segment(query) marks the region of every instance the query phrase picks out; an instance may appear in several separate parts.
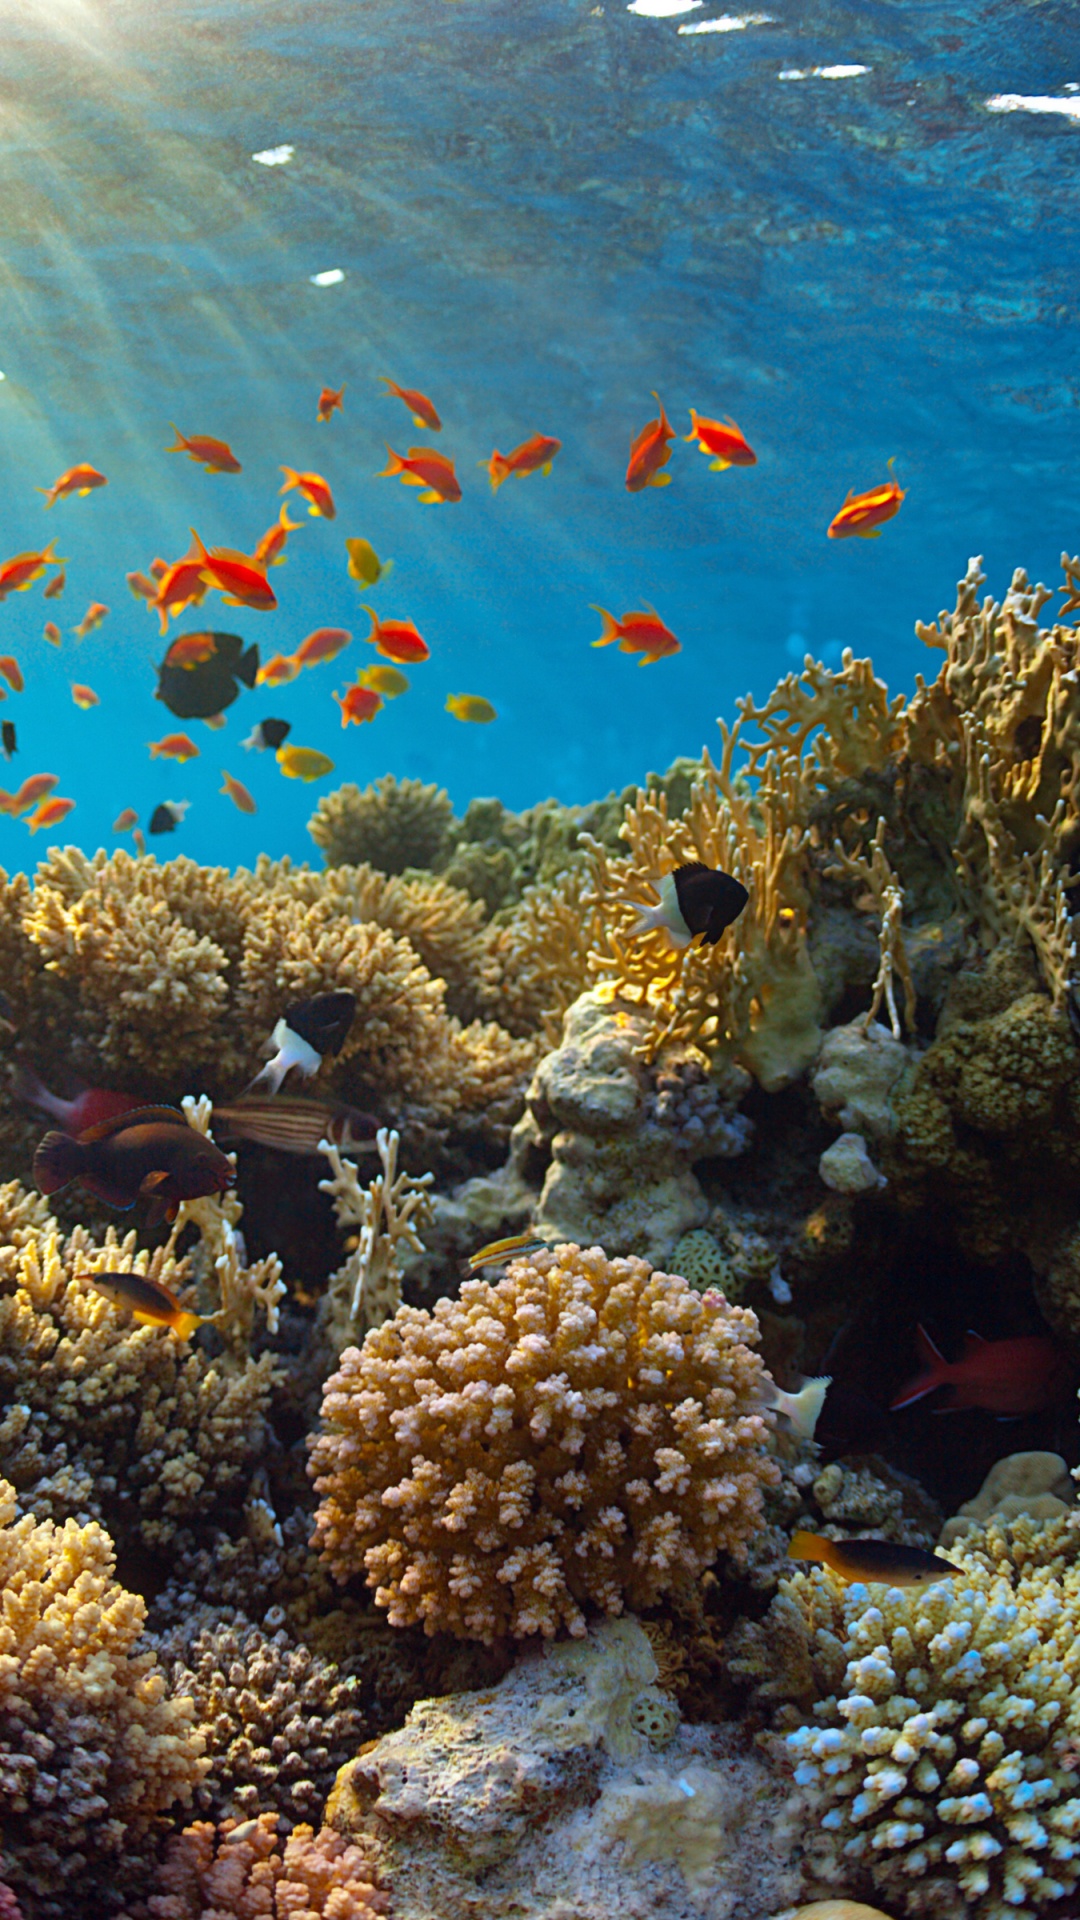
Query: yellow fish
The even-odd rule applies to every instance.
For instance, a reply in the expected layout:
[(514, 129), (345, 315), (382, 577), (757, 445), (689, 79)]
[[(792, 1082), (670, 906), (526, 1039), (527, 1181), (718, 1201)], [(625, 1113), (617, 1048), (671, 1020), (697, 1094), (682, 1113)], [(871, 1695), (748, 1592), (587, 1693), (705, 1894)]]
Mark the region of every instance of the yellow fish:
[(314, 749), (286, 744), (277, 750), (276, 761), (286, 777), (310, 782), (334, 771), (334, 762), (326, 755)]
[(128, 1308), (137, 1323), (169, 1328), (185, 1341), (205, 1321), (204, 1317), (185, 1308), (169, 1289), (157, 1282), (132, 1272), (84, 1274), (88, 1283), (114, 1305)]
[(524, 1232), (485, 1245), (470, 1256), (466, 1264), (466, 1270), (473, 1275), (489, 1265), (500, 1265), (516, 1255), (523, 1255), (547, 1248), (549, 1243), (532, 1232)]
[(362, 670), (356, 676), (357, 684), (392, 700), (410, 689), (410, 683), (407, 677), (396, 668), (390, 665), (375, 664)]
[(368, 587), (372, 587), (387, 577), (393, 566), (393, 560), (381, 562), (370, 542), (362, 538), (347, 538), (345, 544), (349, 555), (348, 570), (350, 577)]
[(448, 696), (444, 709), (461, 721), (466, 722), (484, 724), (494, 721), (498, 716), (492, 704), (483, 697), (475, 695), (460, 694)]

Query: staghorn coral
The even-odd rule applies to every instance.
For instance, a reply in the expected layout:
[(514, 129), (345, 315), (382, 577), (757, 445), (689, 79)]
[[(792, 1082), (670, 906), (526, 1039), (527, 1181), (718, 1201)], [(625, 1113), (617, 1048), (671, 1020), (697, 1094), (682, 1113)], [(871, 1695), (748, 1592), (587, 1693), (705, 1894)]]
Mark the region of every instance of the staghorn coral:
[(3, 1822), (5, 1870), (40, 1920), (77, 1913), (87, 1874), (99, 1874), (151, 1829), (157, 1815), (178, 1801), (187, 1805), (205, 1767), (190, 1700), (170, 1695), (152, 1652), (135, 1652), (145, 1615), (143, 1601), (117, 1584), (112, 1542), (98, 1525), (16, 1519), (15, 1489), (0, 1481), (0, 1585), (4, 1597), (0, 1629), (0, 1818)]
[(367, 864), (388, 875), (399, 875), (409, 868), (434, 868), (450, 841), (454, 821), (453, 808), (444, 790), (409, 778), (399, 780), (389, 773), (362, 790), (350, 782), (322, 798), (307, 828), (329, 867)]
[(722, 1550), (739, 1554), (758, 1519), (763, 1490), (779, 1473), (764, 1450), (769, 1424), (754, 1400), (762, 1365), (753, 1351), (755, 1316), (634, 1259), (617, 1260), (570, 1245), (514, 1261), (496, 1286), (473, 1279), (429, 1313), (408, 1307), (345, 1354), (325, 1390), (322, 1433), (313, 1442), (311, 1469), (320, 1498), (314, 1543), (339, 1579), (362, 1570), (392, 1621), (489, 1641), (498, 1634), (585, 1632), (587, 1606), (609, 1613), (652, 1603), (672, 1585), (692, 1578)]
[(320, 1189), (332, 1195), (338, 1226), (360, 1228), (355, 1251), (330, 1280), (324, 1304), (323, 1321), (335, 1353), (392, 1317), (401, 1304), (401, 1250), (423, 1255), (425, 1248), (417, 1230), (433, 1217), (427, 1189), (433, 1177), (429, 1172), (417, 1178), (396, 1169), (400, 1135), (381, 1128), (375, 1137), (383, 1171), (362, 1188), (354, 1162), (343, 1159), (335, 1145), (325, 1142), (322, 1149), (330, 1167), (330, 1177), (320, 1182)]
[(199, 1820), (171, 1840), (156, 1881), (161, 1891), (152, 1895), (144, 1907), (145, 1920), (270, 1920), (271, 1915), (292, 1920), (371, 1920), (387, 1911), (389, 1897), (376, 1886), (376, 1876), (367, 1853), (325, 1827), (316, 1834), (310, 1826), (295, 1826), (282, 1847), (278, 1841), (278, 1814), (266, 1811), (241, 1823), (226, 1819), (219, 1827)]
[(230, 1816), (245, 1819), (272, 1802), (289, 1827), (299, 1820), (318, 1821), (335, 1776), (371, 1731), (357, 1680), (342, 1677), (335, 1665), (295, 1642), (281, 1628), (269, 1635), (241, 1617), (231, 1621), (181, 1626), (157, 1638), (153, 1644), (174, 1695), (190, 1696), (210, 1766), (196, 1793), (197, 1807), (217, 1820)]
[(920, 1592), (842, 1584), (818, 1571), (785, 1581), (765, 1627), (779, 1664), (773, 1675), (773, 1697), (796, 1701), (808, 1719), (799, 1726), (794, 1706), (785, 1711), (786, 1749), (815, 1831), (811, 1844), (818, 1877), (883, 1895), (902, 1914), (946, 1920), (1027, 1920), (1051, 1910), (1080, 1880), (1080, 1700), (1076, 1680), (1080, 1580), (1074, 1523), (1068, 1519), (1042, 1525), (1023, 1517), (1010, 1526), (994, 1520), (951, 1551), (963, 1568), (961, 1579)]
[[(276, 1253), (248, 1265), (243, 1239), (237, 1229), (244, 1210), (233, 1189), (181, 1203), (165, 1250), (171, 1254), (189, 1223), (198, 1227), (200, 1240), (190, 1259), (195, 1279), (220, 1303), (205, 1317), (217, 1327), (235, 1365), (241, 1365), (251, 1351), (256, 1307), (262, 1308), (268, 1334), (278, 1333), (280, 1302), (287, 1292)], [(181, 1106), (190, 1127), (211, 1139), (212, 1102), (205, 1096), (199, 1100), (186, 1095)]]

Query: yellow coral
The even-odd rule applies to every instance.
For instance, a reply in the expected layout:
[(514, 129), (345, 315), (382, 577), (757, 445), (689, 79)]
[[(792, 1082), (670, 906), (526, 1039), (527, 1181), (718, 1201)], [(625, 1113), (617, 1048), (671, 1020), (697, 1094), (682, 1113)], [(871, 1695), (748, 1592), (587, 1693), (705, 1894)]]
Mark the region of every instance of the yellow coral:
[(324, 1430), (313, 1445), (312, 1471), (321, 1497), (315, 1543), (339, 1579), (363, 1570), (395, 1626), (419, 1622), (469, 1638), (585, 1631), (588, 1606), (609, 1613), (650, 1606), (670, 1587), (695, 1578), (721, 1551), (738, 1552), (759, 1520), (763, 1487), (776, 1483), (777, 1469), (764, 1450), (769, 1426), (754, 1397), (762, 1373), (754, 1315), (633, 1258), (609, 1260), (600, 1249), (566, 1245), (513, 1262), (500, 1282), (466, 1281), (459, 1299), (440, 1299), (433, 1313), (406, 1308), (344, 1355), (323, 1396)]

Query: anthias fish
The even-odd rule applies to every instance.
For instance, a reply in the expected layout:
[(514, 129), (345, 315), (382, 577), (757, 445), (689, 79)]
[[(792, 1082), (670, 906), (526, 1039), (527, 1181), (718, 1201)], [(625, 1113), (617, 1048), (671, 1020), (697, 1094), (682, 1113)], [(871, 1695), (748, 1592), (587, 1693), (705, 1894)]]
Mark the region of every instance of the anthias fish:
[(264, 567), (283, 564), (286, 556), (284, 551), (288, 534), (301, 528), (304, 523), (300, 521), (293, 522), (288, 517), (288, 501), (282, 503), (278, 520), (259, 538), (253, 557), (256, 563)]
[(51, 487), (35, 489), (46, 496), (46, 506), (51, 507), (56, 500), (74, 494), (84, 497), (92, 491), (107, 484), (106, 476), (87, 463), (81, 463), (67, 470)]
[(301, 472), (283, 465), (280, 469), (286, 477), (280, 492), (286, 493), (295, 488), (300, 490), (308, 502), (308, 511), (310, 515), (332, 519), (336, 518), (336, 509), (330, 485), (324, 477), (314, 472)]
[(341, 389), (335, 390), (325, 385), (320, 393), (317, 405), (316, 423), (329, 423), (335, 410), (343, 410), (343, 394), (345, 389), (344, 384)]
[(5, 805), (3, 811), (10, 813), (15, 817), (37, 805), (43, 798), (52, 793), (59, 783), (59, 777), (48, 773), (40, 773), (28, 777)]
[(74, 704), (82, 710), (88, 710), (100, 704), (100, 700), (95, 691), (86, 684), (71, 682), (71, 692)]
[(309, 634), (296, 650), (293, 657), (299, 668), (306, 668), (335, 659), (351, 642), (352, 636), (350, 631), (334, 627), (321, 627)]
[(60, 824), (75, 807), (76, 803), (73, 799), (57, 796), (42, 800), (28, 817), (26, 823), (32, 836), (42, 829), (47, 829)]
[(50, 599), (57, 598), (64, 592), (66, 585), (66, 571), (62, 569), (49, 581), (43, 590), (43, 598)]
[(672, 945), (678, 948), (688, 947), (699, 934), (702, 946), (716, 943), (744, 909), (749, 899), (748, 891), (736, 878), (699, 862), (690, 862), (652, 882), (660, 898), (658, 907), (645, 906), (639, 901), (630, 901), (638, 910), (639, 918), (630, 931), (630, 938), (656, 931), (664, 931)]
[(199, 747), (184, 733), (175, 733), (164, 736), (160, 741), (148, 743), (149, 751), (151, 759), (170, 758), (181, 764), (199, 755)]
[(158, 669), (157, 696), (177, 719), (208, 719), (220, 713), (238, 698), (241, 685), (252, 689), (259, 673), (259, 649), (255, 643), (245, 648), (243, 640), (235, 634), (213, 631), (182, 637), (170, 647)]
[(319, 750), (286, 743), (276, 751), (275, 758), (284, 777), (309, 782), (319, 779), (334, 771), (334, 762), (329, 756)]
[(333, 697), (341, 710), (341, 726), (371, 722), (383, 706), (383, 697), (376, 691), (359, 683), (349, 687), (344, 695), (334, 692)]
[(440, 431), (442, 423), (439, 415), (432, 401), (419, 390), (402, 387), (386, 376), (380, 376), (389, 393), (401, 400), (409, 410), (414, 425), (432, 431)]
[(85, 638), (100, 625), (109, 612), (108, 606), (103, 603), (92, 602), (88, 607), (82, 619), (72, 630), (77, 639), (81, 640)]
[[(831, 540), (853, 536), (863, 538), (876, 538), (880, 536), (881, 526), (897, 513), (906, 495), (893, 477), (887, 482), (860, 493), (849, 492), (843, 505), (828, 527), (827, 535)], [(891, 470), (893, 463), (891, 459), (888, 464)]]
[(148, 832), (152, 835), (174, 832), (183, 819), (191, 804), (190, 800), (174, 801), (166, 800), (156, 807), (150, 817), (148, 824)]
[(486, 464), (493, 493), (498, 490), (508, 477), (523, 477), (539, 471), (550, 476), (554, 459), (560, 451), (562, 443), (559, 439), (540, 434), (535, 434), (504, 456), (496, 449)]
[(167, 631), (170, 617), (176, 618), (190, 606), (201, 604), (209, 590), (209, 582), (204, 576), (202, 561), (198, 549), (193, 545), (183, 557), (171, 564), (154, 561), (150, 570), (157, 583), (155, 595), (147, 604), (159, 615), (160, 634), (164, 635)]
[(209, 473), (237, 474), (242, 471), (241, 465), (226, 442), (208, 435), (184, 436), (174, 423), (170, 423), (176, 436), (176, 444), (167, 448), (167, 452), (186, 452), (195, 462), (202, 464)]
[(113, 823), (112, 831), (116, 834), (121, 834), (129, 831), (138, 825), (138, 814), (134, 808), (128, 807), (121, 812)]
[(225, 1191), (236, 1178), (230, 1161), (211, 1140), (188, 1125), (182, 1112), (168, 1107), (151, 1106), (132, 1110), (87, 1129), (76, 1138), (60, 1131), (47, 1132), (37, 1149), (32, 1167), (39, 1190), (48, 1196), (75, 1180), (102, 1202), (122, 1210), (132, 1207), (140, 1197), (148, 1202), (147, 1225), (174, 1219), (181, 1202)]
[(184, 1341), (201, 1325), (206, 1323), (206, 1317), (185, 1308), (173, 1293), (159, 1282), (131, 1272), (109, 1272), (105, 1273), (87, 1273), (82, 1276), (93, 1289), (101, 1294), (115, 1306), (128, 1309), (136, 1323), (169, 1329)]
[(407, 677), (392, 665), (375, 664), (358, 671), (355, 682), (360, 686), (378, 693), (386, 699), (394, 699), (408, 691), (411, 684)]
[(348, 554), (348, 572), (350, 577), (369, 588), (374, 587), (390, 573), (393, 567), (393, 560), (381, 561), (371, 543), (363, 538), (346, 538), (345, 544)]
[(798, 1392), (792, 1393), (781, 1389), (768, 1374), (761, 1379), (759, 1391), (763, 1404), (782, 1415), (800, 1438), (810, 1440), (814, 1438), (817, 1423), (823, 1408), (828, 1390), (832, 1383), (831, 1375), (806, 1379)]
[(488, 724), (497, 718), (496, 709), (487, 699), (478, 695), (459, 694), (448, 696), (444, 708), (460, 721), (475, 724)]
[(490, 1265), (501, 1265), (519, 1255), (523, 1256), (547, 1248), (551, 1243), (527, 1231), (486, 1244), (469, 1256), (465, 1264), (466, 1272), (473, 1274)]
[(256, 685), (275, 687), (287, 684), (298, 677), (301, 670), (295, 656), (276, 653), (271, 659), (259, 668), (256, 678)]
[(57, 647), (61, 647), (62, 639), (60, 628), (52, 621), (45, 623), (43, 631), (44, 638), (51, 644)]
[(659, 418), (648, 422), (632, 441), (625, 483), (627, 490), (634, 492), (650, 487), (662, 487), (669, 484), (671, 476), (659, 470), (670, 460), (671, 444), (676, 432), (668, 420), (658, 394), (654, 391), (653, 395), (660, 408)]
[(321, 1140), (328, 1140), (344, 1152), (363, 1152), (373, 1149), (380, 1122), (372, 1116), (347, 1105), (289, 1096), (243, 1096), (231, 1103), (213, 1105), (214, 1130), (222, 1137), (234, 1137), (294, 1155), (315, 1156)]
[(453, 461), (431, 448), (411, 447), (407, 456), (398, 455), (387, 443), (388, 465), (375, 477), (400, 477), (402, 483), (424, 489), (418, 496), (422, 502), (434, 504), (459, 502), (462, 496)]
[(338, 990), (290, 1004), (275, 1025), (263, 1051), (271, 1057), (245, 1091), (246, 1097), (264, 1088), (270, 1096), (276, 1094), (289, 1072), (295, 1069), (305, 1080), (317, 1073), (325, 1055), (337, 1056), (345, 1042), (356, 1013), (356, 997), (350, 990)]
[(223, 784), (219, 792), (231, 799), (240, 812), (253, 815), (257, 810), (257, 803), (245, 785), (223, 770)]
[(926, 1588), (942, 1580), (954, 1578), (964, 1570), (945, 1559), (923, 1549), (894, 1542), (858, 1537), (837, 1541), (799, 1529), (792, 1536), (789, 1548), (789, 1559), (824, 1564), (846, 1582), (876, 1583), (896, 1588)]
[(681, 651), (681, 643), (652, 608), (632, 611), (617, 619), (603, 607), (593, 603), (595, 611), (601, 612), (602, 628), (601, 636), (590, 644), (600, 649), (618, 641), (620, 653), (643, 654), (641, 665), (645, 666)]
[(700, 416), (692, 407), (690, 411), (692, 426), (691, 433), (683, 437), (689, 441), (696, 441), (701, 452), (710, 457), (710, 470), (720, 471), (732, 466), (750, 467), (756, 464), (756, 456), (736, 423), (728, 417), (722, 421)]
[(269, 748), (275, 750), (283, 744), (291, 730), (291, 723), (284, 720), (270, 717), (256, 724), (251, 733), (242, 743), (245, 749), (261, 752)]
[(23, 692), (25, 683), (21, 669), (14, 656), (2, 655), (0, 659), (0, 673), (14, 692)]
[(268, 581), (265, 568), (251, 556), (232, 548), (218, 547), (208, 550), (196, 531), (191, 529), (195, 556), (201, 563), (202, 579), (221, 592), (227, 605), (243, 605), (255, 611), (273, 611), (277, 605), (276, 597)]
[(969, 1330), (959, 1361), (948, 1363), (921, 1324), (916, 1327), (916, 1344), (924, 1369), (901, 1387), (889, 1406), (891, 1412), (906, 1408), (941, 1386), (949, 1390), (949, 1400), (932, 1410), (941, 1414), (977, 1408), (1008, 1418), (1040, 1411), (1055, 1403), (1070, 1378), (1070, 1362), (1058, 1343), (1042, 1335), (990, 1341)]
[[(63, 565), (54, 552), (56, 542), (52, 541), (44, 550), (32, 550), (21, 553), (0, 564), (0, 602), (10, 593), (27, 591), (50, 565)], [(55, 597), (55, 580), (45, 589), (46, 597)], [(55, 579), (63, 577), (58, 574)]]
[(417, 664), (430, 658), (430, 650), (412, 621), (404, 620), (380, 620), (374, 609), (366, 605), (363, 610), (368, 613), (372, 623), (371, 630), (365, 638), (367, 644), (372, 644), (381, 655), (400, 664)]

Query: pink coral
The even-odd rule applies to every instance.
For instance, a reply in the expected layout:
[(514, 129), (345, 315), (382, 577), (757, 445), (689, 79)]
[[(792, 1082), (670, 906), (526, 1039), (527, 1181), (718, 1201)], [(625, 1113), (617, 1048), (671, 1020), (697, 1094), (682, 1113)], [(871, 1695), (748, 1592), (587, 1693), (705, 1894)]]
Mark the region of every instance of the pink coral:
[(152, 1920), (374, 1920), (388, 1909), (388, 1895), (376, 1888), (373, 1868), (361, 1848), (327, 1827), (316, 1835), (310, 1826), (296, 1826), (281, 1850), (277, 1838), (278, 1816), (270, 1811), (243, 1823), (228, 1820), (217, 1827), (208, 1822), (195, 1822), (170, 1841), (157, 1881), (163, 1891), (150, 1896), (145, 1909)]

